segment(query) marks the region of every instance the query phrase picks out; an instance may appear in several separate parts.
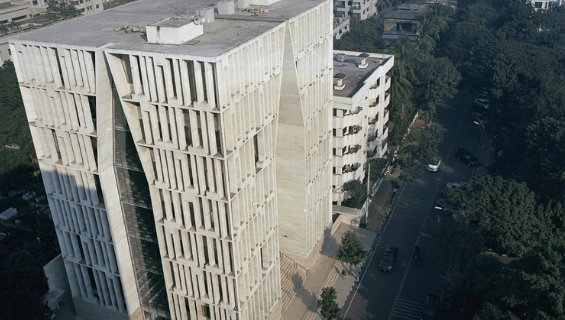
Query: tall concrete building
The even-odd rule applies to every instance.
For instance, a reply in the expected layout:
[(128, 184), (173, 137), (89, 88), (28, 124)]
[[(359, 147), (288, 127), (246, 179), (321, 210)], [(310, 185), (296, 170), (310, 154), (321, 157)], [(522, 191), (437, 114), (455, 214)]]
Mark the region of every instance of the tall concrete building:
[(333, 113), (333, 177), (332, 181), (333, 189), (333, 205), (339, 205), (350, 196), (343, 187), (345, 183), (355, 180), (363, 181), (365, 174), (365, 165), (368, 159), (384, 157), (387, 151), (387, 146), (390, 94), (391, 77), (387, 74), (392, 69), (394, 62), (394, 56), (390, 55), (334, 50), (334, 90)]
[(307, 257), (331, 221), (332, 2), (328, 0), (297, 0), (201, 1), (141, 1), (32, 32), (13, 39), (10, 45), (24, 103), (77, 313), (83, 319), (277, 319), (280, 315), (280, 251)]

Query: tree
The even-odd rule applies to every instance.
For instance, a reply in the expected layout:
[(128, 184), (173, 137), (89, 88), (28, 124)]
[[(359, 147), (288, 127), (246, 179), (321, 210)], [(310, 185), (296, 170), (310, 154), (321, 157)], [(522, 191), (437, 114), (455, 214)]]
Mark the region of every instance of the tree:
[(531, 153), (531, 157), (540, 168), (541, 174), (563, 180), (565, 180), (565, 153), (563, 149), (565, 148), (565, 117), (556, 119), (548, 117), (537, 121), (528, 126), (526, 130), (526, 137), (525, 141), (528, 149)]
[(433, 162), (435, 157), (438, 156), (437, 147), (443, 139), (443, 135), (438, 132), (434, 133), (429, 130), (429, 128), (412, 128), (412, 129), (407, 136), (404, 145), (399, 150), (397, 158), (401, 165), (408, 166), (415, 164), (420, 164), (421, 167)]
[(321, 299), (317, 302), (317, 306), (320, 311), (321, 316), (326, 320), (332, 320), (340, 318), (341, 314), (341, 310), (335, 300), (337, 297), (336, 290), (332, 287), (327, 287), (322, 289)]
[(465, 230), (465, 236), (473, 236), (479, 243), (479, 249), (489, 248), (499, 254), (507, 254), (511, 256), (518, 256), (526, 252), (528, 248), (538, 243), (541, 236), (547, 233), (548, 222), (544, 217), (540, 217), (536, 197), (534, 193), (530, 191), (526, 184), (505, 179), (500, 176), (494, 177), (487, 175), (473, 178), (467, 183), (463, 183), (461, 188), (450, 188), (444, 192), (455, 221), (461, 226), (461, 230)]
[(352, 231), (347, 231), (342, 237), (341, 243), (339, 247), (336, 255), (339, 260), (345, 263), (350, 263), (349, 274), (353, 273), (352, 272), (352, 266), (360, 263), (367, 258), (370, 253), (369, 251), (365, 251), (364, 248), (363, 243), (358, 239), (357, 234)]
[(446, 98), (453, 98), (458, 90), (451, 86), (451, 83), (457, 83), (460, 81), (461, 77), (455, 66), (451, 62), (448, 58), (444, 57), (435, 58), (431, 57), (422, 62), (417, 70), (418, 78), (418, 86), (421, 92), (420, 97), (423, 101), (422, 105), (425, 105), (432, 114), (435, 113), (435, 106), (439, 100)]
[(344, 184), (343, 188), (347, 191), (347, 196), (351, 196), (343, 202), (344, 206), (355, 208), (361, 208), (366, 200), (367, 198), (367, 188), (365, 184), (357, 180), (353, 180)]
[(42, 299), (42, 295), (48, 291), (47, 282), (38, 259), (25, 250), (21, 250), (11, 254), (12, 255), (0, 262), (0, 276), (2, 280), (0, 283), (0, 319), (50, 319), (49, 315), (49, 309)]
[(64, 1), (54, 0), (47, 0), (47, 8), (48, 12), (47, 15), (50, 20), (55, 20), (66, 19), (80, 15), (80, 11), (70, 4)]

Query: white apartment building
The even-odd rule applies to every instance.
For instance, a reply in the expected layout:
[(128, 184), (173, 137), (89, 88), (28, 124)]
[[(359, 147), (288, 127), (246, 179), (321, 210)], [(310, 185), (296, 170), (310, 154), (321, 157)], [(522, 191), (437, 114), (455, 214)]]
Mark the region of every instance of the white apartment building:
[[(101, 12), (103, 11), (103, 0), (57, 0), (60, 2), (65, 2), (73, 6), (80, 11), (82, 15), (88, 15)], [(47, 0), (22, 0), (30, 4), (30, 8), (34, 14), (43, 13), (47, 8)]]
[(326, 0), (251, 0), (247, 1), (181, 0), (163, 2), (141, 0), (116, 8), (21, 35), (11, 40), (10, 46), (36, 152), (78, 316), (89, 319), (279, 319), (281, 312), (280, 251), (307, 256), (331, 222), (332, 1)]
[(348, 197), (343, 185), (348, 182), (354, 180), (362, 181), (365, 176), (365, 164), (368, 158), (383, 158), (387, 150), (387, 145), (389, 112), (390, 92), (391, 78), (387, 74), (394, 65), (394, 55), (342, 51), (334, 50), (334, 58), (333, 146), (333, 177), (332, 181), (333, 189), (333, 204), (338, 205)]
[(349, 32), (351, 18), (360, 20), (364, 20), (378, 13), (376, 8), (377, 0), (334, 0), (334, 35), (335, 39), (340, 39), (343, 33)]

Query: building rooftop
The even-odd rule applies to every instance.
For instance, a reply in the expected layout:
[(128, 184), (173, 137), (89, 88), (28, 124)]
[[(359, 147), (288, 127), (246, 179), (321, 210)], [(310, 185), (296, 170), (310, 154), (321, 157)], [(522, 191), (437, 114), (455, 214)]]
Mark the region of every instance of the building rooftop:
[[(334, 90), (333, 92), (334, 96), (343, 97), (353, 97), (364, 84), (364, 81), (379, 67), (388, 61), (388, 59), (393, 56), (387, 55), (360, 53), (360, 54), (351, 52), (350, 54), (344, 54), (340, 51), (334, 51), (333, 68), (334, 66), (334, 78), (341, 78), (346, 87), (342, 90)], [(365, 59), (366, 64), (369, 65), (365, 68), (358, 68), (358, 65), (361, 59), (360, 55), (369, 55)], [(338, 54), (343, 54), (341, 58), (345, 61), (338, 61)]]
[(0, 2), (0, 10), (2, 10), (10, 7), (14, 5), (11, 4), (11, 2)]
[(405, 4), (397, 6), (394, 10), (389, 12), (384, 15), (384, 19), (392, 19), (413, 20), (419, 20), (423, 19), (425, 13), (428, 6), (427, 4)]
[(125, 26), (138, 27), (143, 29), (147, 26), (172, 17), (189, 17), (197, 15), (197, 11), (218, 7), (219, 0), (170, 0), (166, 1), (144, 0), (139, 0), (100, 13), (74, 19), (20, 36), (14, 37), (14, 41), (30, 41), (35, 43), (68, 45), (92, 49), (104, 46), (118, 50), (154, 52), (161, 52), (174, 55), (187, 55), (208, 58), (213, 58), (221, 55), (247, 42), (306, 10), (325, 2), (325, 0), (283, 0), (269, 6), (258, 14), (238, 9), (232, 14), (215, 14), (215, 21), (203, 24), (204, 34), (189, 42), (179, 45), (149, 44), (144, 32), (123, 32)]

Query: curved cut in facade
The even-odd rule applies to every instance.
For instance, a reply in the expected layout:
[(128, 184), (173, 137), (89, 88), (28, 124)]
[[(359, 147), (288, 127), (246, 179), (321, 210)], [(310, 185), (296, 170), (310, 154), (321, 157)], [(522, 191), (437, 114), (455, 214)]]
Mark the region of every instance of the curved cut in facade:
[[(177, 14), (175, 4), (141, 1), (29, 33), (11, 41), (15, 66), (77, 313), (84, 319), (276, 319), (280, 317), (280, 251), (307, 256), (331, 221), (331, 177), (332, 39), (331, 1), (270, 1), (267, 10), (249, 9), (243, 1), (227, 14), (209, 15), (213, 1), (177, 2), (189, 12), (204, 14), (205, 19), (169, 19)], [(157, 22), (173, 29), (184, 23), (197, 25), (203, 33), (180, 45), (148, 43), (142, 29)], [(161, 43), (176, 43), (175, 32), (157, 34)]]

